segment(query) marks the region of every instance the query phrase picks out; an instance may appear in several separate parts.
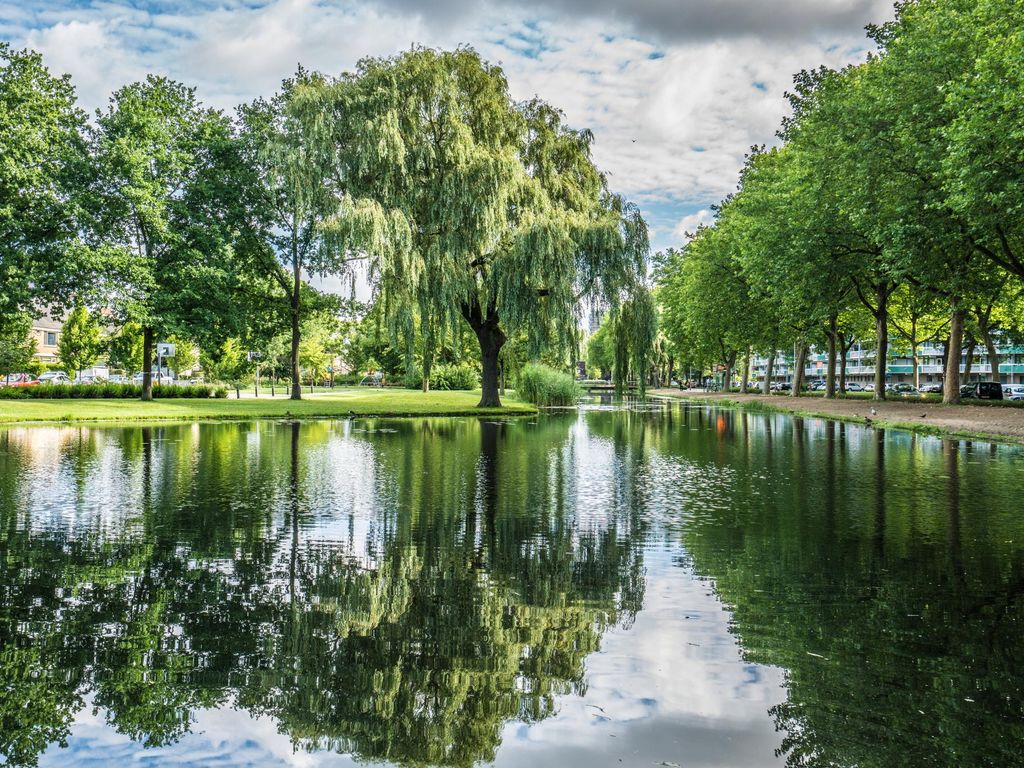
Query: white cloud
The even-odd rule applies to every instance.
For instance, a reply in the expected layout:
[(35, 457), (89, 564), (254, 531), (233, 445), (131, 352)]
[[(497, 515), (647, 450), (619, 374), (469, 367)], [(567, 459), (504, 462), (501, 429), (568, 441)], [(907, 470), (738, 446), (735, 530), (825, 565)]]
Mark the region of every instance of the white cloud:
[(677, 241), (684, 242), (690, 240), (690, 235), (694, 234), (700, 226), (710, 224), (714, 217), (713, 212), (709, 209), (701, 209), (701, 210), (683, 217), (677, 224), (672, 231), (673, 236)]
[[(811, 6), (808, 0), (786, 0), (767, 17), (763, 2), (727, 0), (733, 18), (693, 2), (646, 0), (616, 11), (605, 1), (571, 9), (572, 0), (561, 0), (543, 10), (534, 3), (476, 5), (460, 0), (447, 0), (428, 14), (406, 0), (378, 0), (377, 4), (297, 0), (160, 4), (151, 12), (120, 0), (70, 7), (54, 0), (29, 14), (0, 4), (14, 41), (40, 50), (53, 70), (72, 74), (86, 108), (102, 106), (113, 89), (153, 71), (197, 85), (201, 98), (222, 109), (270, 92), (300, 64), (334, 74), (350, 68), (365, 55), (392, 55), (416, 43), (444, 47), (471, 43), (488, 59), (503, 63), (515, 98), (538, 95), (565, 110), (570, 124), (594, 130), (596, 160), (609, 174), (612, 186), (657, 214), (656, 248), (665, 246), (681, 213), (706, 207), (734, 189), (743, 158), (753, 144), (770, 143), (788, 105), (783, 95), (794, 72), (824, 64), (839, 66), (865, 56), (863, 22), (880, 13), (878, 0), (824, 0)], [(777, 20), (803, 13), (806, 23), (779, 34)], [(671, 26), (681, 19), (691, 22), (685, 31)], [(667, 26), (661, 35), (654, 27), (659, 20)]]

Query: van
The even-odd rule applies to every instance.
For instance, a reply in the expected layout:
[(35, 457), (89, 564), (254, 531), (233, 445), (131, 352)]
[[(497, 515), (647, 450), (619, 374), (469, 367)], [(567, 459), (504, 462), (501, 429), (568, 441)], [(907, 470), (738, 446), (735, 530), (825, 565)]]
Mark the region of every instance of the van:
[(966, 392), (962, 390), (962, 395), (971, 398), (990, 400), (1003, 400), (1003, 389), (1001, 383), (997, 382), (978, 382), (965, 388)]

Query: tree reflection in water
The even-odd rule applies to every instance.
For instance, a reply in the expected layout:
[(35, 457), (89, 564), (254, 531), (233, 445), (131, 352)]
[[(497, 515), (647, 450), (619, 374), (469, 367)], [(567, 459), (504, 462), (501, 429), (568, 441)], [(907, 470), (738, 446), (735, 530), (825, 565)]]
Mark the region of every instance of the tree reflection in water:
[[(56, 483), (74, 480), (72, 512), (92, 493), (106, 497), (114, 507), (71, 528), (19, 507), (34, 461), (30, 433), (0, 433), (0, 586), (0, 753), (14, 765), (32, 765), (50, 742), (63, 742), (77, 713), (89, 701), (115, 730), (147, 745), (167, 745), (189, 731), (198, 710), (230, 704), (274, 719), (299, 749), (332, 749), (403, 764), (468, 765), (493, 758), (508, 720), (538, 721), (555, 712), (557, 695), (583, 691), (583, 662), (608, 626), (628, 620), (643, 600), (642, 527), (628, 509), (610, 510), (600, 525), (580, 523), (572, 490), (571, 420), (553, 418), (514, 426), (468, 420), (153, 427), (119, 430), (65, 429), (60, 461)], [(340, 445), (355, 464), (324, 468)], [(104, 455), (109, 473), (95, 469)]]

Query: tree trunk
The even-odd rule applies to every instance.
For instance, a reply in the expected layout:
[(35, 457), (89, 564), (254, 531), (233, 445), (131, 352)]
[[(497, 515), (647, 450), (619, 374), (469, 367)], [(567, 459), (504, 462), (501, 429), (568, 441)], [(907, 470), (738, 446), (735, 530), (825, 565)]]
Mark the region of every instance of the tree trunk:
[(836, 355), (837, 351), (836, 346), (838, 330), (837, 327), (837, 318), (835, 314), (830, 317), (829, 324), (829, 329), (827, 335), (827, 361), (826, 376), (825, 399), (834, 399), (836, 392)]
[(153, 397), (152, 366), (153, 348), (153, 337), (154, 335), (152, 327), (147, 326), (143, 330), (143, 359), (142, 363), (143, 369), (143, 375), (141, 401), (151, 401)]
[(888, 317), (887, 304), (889, 296), (889, 285), (880, 284), (876, 289), (876, 296), (877, 306), (875, 311), (876, 329), (876, 344), (877, 344), (874, 381), (874, 400), (885, 400), (885, 382), (887, 363), (888, 335)]
[(430, 387), (429, 383), (432, 367), (432, 360), (427, 356), (425, 356), (422, 372), (422, 380), (421, 384), (422, 392), (427, 393)]
[(954, 306), (951, 316), (949, 341), (947, 345), (946, 361), (944, 379), (943, 403), (954, 404), (960, 402), (960, 362), (962, 351), (964, 316), (964, 311)]
[(429, 392), (430, 386), (430, 377), (432, 370), (434, 348), (433, 341), (433, 335), (429, 325), (425, 321), (423, 331), (423, 354), (422, 377), (421, 388), (424, 393)]
[(674, 356), (669, 354), (668, 359), (668, 366), (667, 377), (666, 382), (664, 386), (671, 387), (671, 383), (673, 379), (674, 367)]
[(742, 372), (741, 389), (741, 394), (747, 394), (749, 385), (749, 380), (751, 356), (752, 352), (750, 347), (748, 347), (745, 354)]
[(776, 351), (773, 347), (768, 353), (765, 372), (765, 378), (762, 384), (762, 394), (769, 395), (770, 393), (771, 380), (773, 373)]
[(500, 366), (499, 354), (507, 339), (500, 326), (496, 308), (492, 305), (485, 316), (478, 302), (475, 301), (471, 304), (463, 304), (462, 314), (476, 334), (480, 345), (482, 369), (482, 396), (477, 408), (501, 408), (499, 389)]
[(916, 339), (911, 341), (912, 347), (912, 355), (913, 379), (915, 388), (920, 388), (920, 358), (918, 354), (918, 349), (919, 345)]
[(840, 394), (846, 395), (847, 379), (847, 358), (850, 347), (847, 345), (844, 334), (844, 338), (840, 345), (840, 360), (839, 383), (838, 389)]
[(805, 368), (807, 349), (807, 345), (801, 341), (797, 345), (796, 354), (794, 364), (793, 387), (789, 395), (794, 398), (800, 396), (805, 374)]
[(301, 387), (299, 361), (301, 302), (301, 271), (297, 256), (293, 258), (293, 283), (292, 294), (290, 303), (291, 325), (291, 399), (300, 400), (302, 396)]
[(990, 370), (990, 380), (997, 382), (1001, 381), (999, 366), (999, 356), (990, 331), (986, 328), (983, 332), (983, 338), (989, 360)]
[(965, 358), (965, 368), (962, 381), (963, 385), (969, 383), (970, 377), (973, 371), (973, 360), (977, 345), (977, 340), (971, 335), (968, 345), (967, 343)]

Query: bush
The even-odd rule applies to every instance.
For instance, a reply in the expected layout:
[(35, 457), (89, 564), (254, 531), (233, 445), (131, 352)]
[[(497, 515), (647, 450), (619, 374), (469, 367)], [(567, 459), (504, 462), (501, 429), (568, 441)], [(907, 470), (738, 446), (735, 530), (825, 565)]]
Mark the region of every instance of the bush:
[(420, 389), (422, 386), (422, 370), (418, 364), (410, 364), (407, 368), (402, 380), (403, 386), (408, 389)]
[[(455, 365), (440, 364), (432, 367), (430, 378), (430, 389), (442, 391), (459, 390), (471, 390), (479, 387), (479, 377), (475, 368), (468, 364), (453, 364)], [(417, 366), (410, 366), (403, 378), (403, 385), (410, 389), (417, 389), (422, 387), (422, 370)]]
[(520, 370), (517, 394), (523, 399), (542, 407), (575, 405), (581, 394), (580, 388), (571, 375), (556, 370), (542, 364), (528, 363)]
[[(135, 384), (107, 383), (64, 385), (43, 385), (28, 387), (0, 387), (0, 399), (128, 399), (141, 397), (142, 386)], [(227, 389), (217, 389), (209, 385), (160, 385), (153, 388), (154, 399), (227, 397)]]

